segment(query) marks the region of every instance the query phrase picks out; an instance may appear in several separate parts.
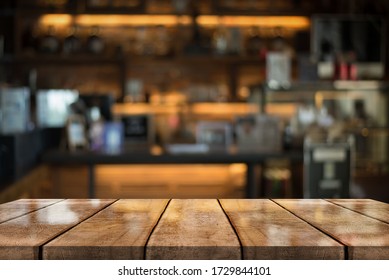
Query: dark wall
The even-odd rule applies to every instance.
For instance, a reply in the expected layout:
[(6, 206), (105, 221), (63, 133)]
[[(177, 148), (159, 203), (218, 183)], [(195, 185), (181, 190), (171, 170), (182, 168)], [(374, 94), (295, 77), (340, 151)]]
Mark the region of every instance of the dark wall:
[(62, 129), (39, 129), (28, 132), (12, 135), (0, 135), (0, 189), (13, 181), (19, 179), (38, 164), (39, 164), (42, 153), (46, 150), (51, 148), (58, 147), (61, 139)]

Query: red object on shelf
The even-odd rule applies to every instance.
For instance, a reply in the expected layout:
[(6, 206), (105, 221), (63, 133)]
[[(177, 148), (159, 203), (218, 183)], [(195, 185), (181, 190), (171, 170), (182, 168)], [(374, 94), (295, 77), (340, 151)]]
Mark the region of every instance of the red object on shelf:
[(350, 64), (349, 67), (348, 71), (349, 76), (349, 80), (357, 80), (358, 76), (357, 71), (358, 73), (357, 69), (357, 65), (355, 64)]
[(335, 79), (342, 80), (347, 80), (348, 78), (348, 67), (346, 63), (344, 62), (338, 62), (335, 67)]

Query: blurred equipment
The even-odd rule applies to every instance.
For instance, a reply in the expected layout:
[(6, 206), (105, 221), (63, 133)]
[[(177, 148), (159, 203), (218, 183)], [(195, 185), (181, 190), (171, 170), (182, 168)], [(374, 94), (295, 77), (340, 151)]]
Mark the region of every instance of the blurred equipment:
[(77, 114), (73, 113), (69, 117), (67, 121), (66, 130), (67, 147), (68, 147), (70, 151), (80, 150), (78, 149), (84, 150), (88, 148), (88, 141), (87, 137), (86, 130), (85, 120), (82, 115)]
[(85, 106), (89, 109), (95, 108), (97, 107), (101, 113), (101, 117), (106, 121), (111, 121), (113, 117), (112, 112), (112, 107), (114, 103), (114, 99), (112, 95), (106, 93), (102, 94), (92, 93), (88, 93), (84, 94), (84, 93), (80, 95), (80, 99), (84, 102)]
[(291, 84), (291, 58), (289, 54), (281, 52), (268, 52), (266, 58), (266, 70), (267, 82), (269, 87), (274, 89), (285, 88), (289, 88)]
[(23, 87), (17, 88), (12, 88), (4, 87), (0, 89), (0, 134), (10, 134), (26, 132), (28, 130), (30, 122), (30, 92), (28, 88)]
[(352, 157), (353, 143), (352, 139), (340, 142), (328, 142), (322, 141), (314, 142), (309, 139), (306, 139), (304, 145), (304, 198), (349, 198), (350, 194), (350, 185), (352, 169)]
[(251, 115), (253, 116), (238, 117), (236, 121), (236, 127), (237, 147), (240, 152), (281, 152), (282, 145), (281, 134), (281, 124), (279, 118), (273, 116), (265, 115)]
[(232, 144), (232, 133), (231, 126), (228, 122), (218, 121), (200, 121), (197, 126), (196, 135), (197, 143), (202, 144), (208, 145), (210, 151), (221, 152), (228, 151)]
[(79, 94), (77, 90), (61, 89), (49, 89), (47, 90), (39, 90), (36, 95), (37, 111), (36, 110), (37, 118), (37, 126), (42, 128), (49, 127), (64, 127), (68, 118), (70, 110), (70, 105), (77, 100)]

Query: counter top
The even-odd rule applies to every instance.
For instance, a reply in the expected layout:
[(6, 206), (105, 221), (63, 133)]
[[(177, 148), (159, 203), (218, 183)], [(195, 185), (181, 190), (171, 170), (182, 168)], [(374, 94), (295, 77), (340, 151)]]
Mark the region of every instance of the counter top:
[(303, 151), (294, 151), (278, 153), (268, 153), (248, 152), (244, 153), (234, 152), (229, 153), (225, 152), (195, 153), (187, 153), (171, 154), (167, 153), (155, 154), (146, 149), (140, 149), (138, 150), (132, 150), (114, 154), (105, 153), (101, 152), (79, 151), (72, 152), (64, 150), (53, 150), (49, 151), (43, 155), (43, 162), (51, 164), (72, 164), (76, 163), (81, 164), (144, 164), (177, 163), (208, 163), (212, 164), (219, 163), (260, 163), (269, 159), (286, 158), (292, 161), (302, 162), (303, 158)]
[[(256, 170), (256, 166), (264, 164), (267, 160), (278, 159), (287, 159), (292, 163), (302, 164), (303, 160), (303, 151), (292, 151), (276, 153), (240, 152), (220, 152), (198, 153), (181, 153), (177, 154), (163, 153), (155, 153), (150, 149), (143, 148), (136, 150), (126, 151), (116, 154), (112, 154), (100, 152), (83, 151), (51, 150), (44, 154), (42, 159), (44, 163), (52, 165), (88, 165), (89, 191), (89, 198), (95, 198), (95, 166), (101, 164), (228, 164), (239, 163), (246, 164), (247, 168), (246, 175), (246, 198), (255, 198), (259, 197), (258, 182), (258, 178)], [(296, 176), (294, 171), (292, 176)]]
[(338, 199), (334, 200), (308, 199), (282, 199), (276, 200), (258, 199), (132, 199), (60, 199), (56, 200), (18, 200), (0, 205), (1, 214), (0, 225), (0, 259), (198, 259), (389, 259), (389, 204), (367, 199)]

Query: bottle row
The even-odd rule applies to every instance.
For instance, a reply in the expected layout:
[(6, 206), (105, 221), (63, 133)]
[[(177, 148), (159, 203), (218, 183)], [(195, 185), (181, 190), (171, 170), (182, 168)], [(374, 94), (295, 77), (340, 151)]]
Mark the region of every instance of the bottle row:
[(104, 40), (99, 36), (100, 28), (97, 26), (93, 26), (89, 28), (86, 38), (84, 38), (78, 35), (79, 29), (77, 26), (70, 27), (67, 36), (63, 37), (58, 36), (57, 29), (51, 25), (46, 28), (46, 31), (36, 29), (32, 30), (29, 28), (25, 30), (22, 39), (22, 51), (25, 53), (59, 54), (57, 53), (70, 54), (81, 53), (100, 54), (104, 52), (106, 45)]
[(194, 30), (192, 27), (184, 26), (169, 27), (160, 25), (150, 26), (119, 27), (87, 26), (81, 26), (75, 25), (63, 27), (49, 26), (28, 27), (24, 30), (21, 41), (23, 53), (58, 54), (62, 53), (66, 55), (83, 53), (96, 54), (108, 54), (117, 53), (133, 55), (169, 56), (175, 54), (203, 54), (247, 56), (265, 59), (267, 51), (276, 51), (285, 52), (293, 56), (295, 52), (295, 32), (279, 27), (265, 29), (255, 26), (247, 28), (219, 26), (212, 28), (206, 28)]

